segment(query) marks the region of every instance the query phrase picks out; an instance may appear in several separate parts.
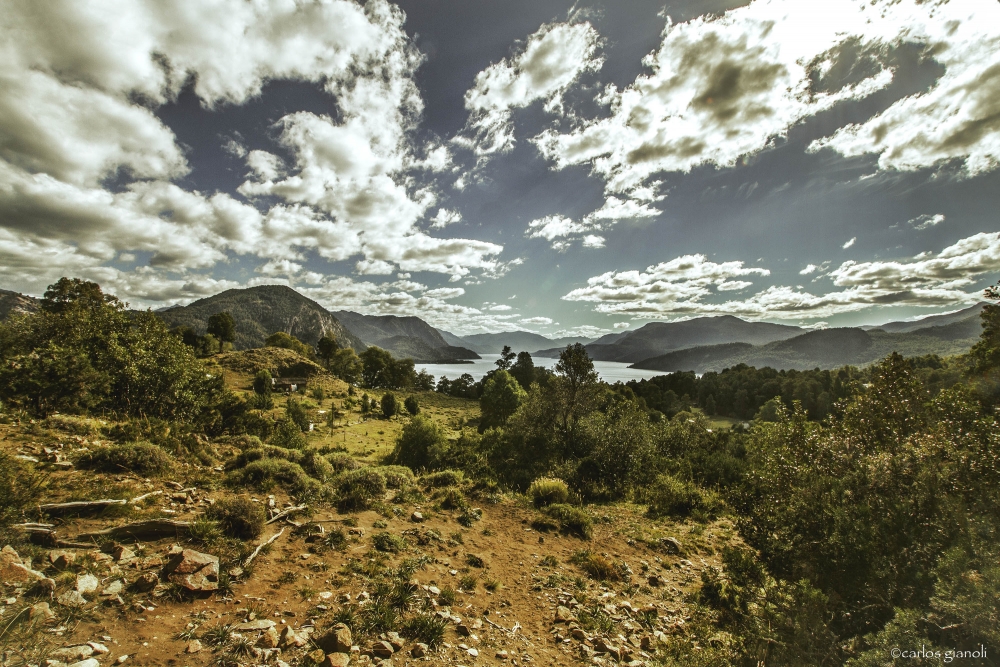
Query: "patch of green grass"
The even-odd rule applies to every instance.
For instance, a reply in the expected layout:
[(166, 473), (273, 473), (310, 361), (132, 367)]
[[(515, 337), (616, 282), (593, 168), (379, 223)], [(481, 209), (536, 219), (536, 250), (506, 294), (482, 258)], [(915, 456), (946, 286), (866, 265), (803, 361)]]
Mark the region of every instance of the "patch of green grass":
[(217, 499), (205, 514), (206, 518), (215, 521), (219, 527), (227, 536), (245, 540), (258, 538), (263, 532), (266, 521), (265, 511), (261, 503), (256, 503), (246, 496), (234, 496)]
[(407, 620), (402, 627), (402, 634), (413, 641), (426, 644), (432, 649), (436, 649), (443, 641), (447, 624), (445, 620), (431, 614), (418, 614)]
[(80, 456), (75, 463), (78, 468), (95, 470), (111, 473), (131, 472), (144, 476), (156, 476), (166, 472), (172, 468), (172, 459), (169, 454), (159, 447), (147, 442), (131, 442), (98, 447)]
[(542, 507), (557, 504), (565, 504), (569, 497), (569, 489), (567, 485), (563, 480), (554, 478), (541, 478), (534, 481), (529, 488), (528, 493), (536, 507)]
[(405, 550), (408, 546), (406, 540), (398, 535), (383, 531), (372, 535), (372, 545), (379, 551), (387, 553), (398, 553)]
[(439, 604), (446, 606), (453, 606), (457, 599), (456, 591), (450, 587), (443, 587), (439, 595), (438, 600)]

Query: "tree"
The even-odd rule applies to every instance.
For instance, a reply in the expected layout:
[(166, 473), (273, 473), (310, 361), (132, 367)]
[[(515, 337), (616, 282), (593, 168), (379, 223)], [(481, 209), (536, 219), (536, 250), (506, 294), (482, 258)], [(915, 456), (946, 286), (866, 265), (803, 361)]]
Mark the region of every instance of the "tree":
[(516, 355), (508, 345), (504, 345), (502, 349), (499, 360), (498, 358), (495, 363), (498, 369), (506, 371), (510, 369), (514, 361)]
[(419, 415), (420, 409), (418, 401), (415, 396), (410, 396), (405, 399), (404, 404), (405, 409), (410, 415), (414, 416)]
[(303, 432), (308, 432), (310, 423), (307, 413), (299, 402), (289, 396), (286, 406), (286, 412), (287, 418), (297, 426)]
[(343, 348), (336, 351), (328, 363), (329, 370), (337, 377), (352, 385), (358, 382), (362, 378), (363, 364), (361, 359), (352, 348)]
[(433, 391), (435, 387), (435, 379), (433, 375), (422, 369), (416, 376), (414, 384), (414, 388), (420, 391)]
[(480, 431), (484, 431), (489, 428), (503, 426), (514, 413), (525, 399), (527, 394), (510, 373), (502, 369), (495, 372), (484, 384), (480, 402), (482, 417), (480, 421)]
[(388, 419), (397, 414), (399, 411), (400, 406), (397, 397), (392, 392), (386, 392), (383, 396), (380, 403), (381, 410), (384, 417)]
[[(971, 373), (977, 375), (983, 375), (1000, 369), (1000, 304), (995, 305), (990, 304), (985, 306), (980, 316), (983, 328), (979, 339), (970, 352), (970, 357), (972, 362)], [(988, 299), (995, 301), (1000, 301), (1000, 280), (997, 284), (986, 289), (983, 295)]]
[(361, 375), (363, 384), (367, 387), (373, 388), (378, 387), (386, 387), (390, 370), (394, 360), (389, 352), (376, 346), (371, 346), (359, 355), (363, 366)]
[(328, 369), (329, 369), (332, 360), (337, 352), (341, 349), (339, 344), (335, 338), (328, 334), (321, 337), (317, 343), (317, 348), (318, 356), (323, 359)]
[(253, 383), (253, 388), (255, 399), (253, 402), (253, 406), (259, 409), (269, 409), (273, 407), (272, 389), (273, 383), (271, 374), (266, 370), (261, 370), (255, 376)]
[(207, 329), (207, 334), (213, 335), (221, 343), (233, 343), (235, 340), (235, 321), (233, 317), (229, 312), (224, 311), (212, 315), (208, 318)]
[(392, 457), (393, 463), (407, 466), (414, 470), (430, 467), (431, 453), (444, 447), (447, 441), (440, 427), (428, 418), (418, 415), (412, 419), (405, 425), (397, 441)]
[(560, 427), (567, 437), (572, 433), (579, 418), (588, 412), (593, 408), (599, 381), (599, 377), (590, 358), (582, 344), (576, 343), (563, 350), (555, 367), (556, 375), (556, 393), (558, 401)]
[(308, 358), (312, 358), (314, 354), (313, 348), (309, 345), (305, 343), (285, 332), (280, 331), (272, 334), (265, 339), (265, 345), (269, 347), (274, 347), (288, 349)]
[(511, 375), (515, 377), (522, 388), (526, 390), (530, 387), (531, 383), (535, 381), (535, 367), (530, 353), (523, 351), (518, 353), (516, 361), (510, 369)]

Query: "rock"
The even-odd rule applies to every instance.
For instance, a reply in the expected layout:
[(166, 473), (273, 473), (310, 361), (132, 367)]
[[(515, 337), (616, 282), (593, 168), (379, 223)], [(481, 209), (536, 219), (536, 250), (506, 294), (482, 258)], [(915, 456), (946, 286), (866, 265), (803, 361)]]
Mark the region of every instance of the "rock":
[(325, 660), (321, 663), (321, 667), (347, 667), (350, 661), (350, 656), (345, 653), (333, 653), (331, 654), (327, 654)]
[(387, 632), (386, 635), (386, 639), (393, 647), (394, 651), (400, 651), (405, 645), (405, 640), (403, 640), (397, 632)]
[(651, 587), (659, 587), (665, 584), (663, 578), (658, 575), (653, 574), (648, 577), (648, 582)]
[(189, 654), (195, 654), (199, 652), (203, 649), (202, 643), (198, 639), (194, 639), (189, 641), (184, 651)]
[(640, 648), (644, 651), (650, 651), (655, 650), (655, 645), (653, 639), (648, 635), (644, 635), (640, 641)]
[(429, 649), (429, 645), (422, 643), (417, 643), (411, 650), (411, 656), (415, 658), (419, 658), (424, 657), (427, 653)]
[(81, 661), (69, 664), (69, 667), (100, 667), (98, 660), (94, 658), (88, 658)]
[(115, 580), (110, 583), (102, 590), (100, 594), (104, 596), (112, 596), (120, 594), (123, 590), (124, 586), (121, 580)]
[(472, 633), (471, 630), (467, 625), (463, 623), (456, 626), (456, 632), (461, 636), (469, 637)]
[(168, 580), (191, 591), (198, 592), (208, 592), (218, 590), (219, 570), (219, 557), (188, 549), (184, 549), (179, 553), (175, 554), (167, 566)]
[(147, 592), (153, 590), (159, 582), (159, 578), (155, 573), (147, 572), (139, 576), (136, 580), (133, 585), (136, 590), (140, 592)]
[(267, 619), (260, 619), (234, 625), (233, 630), (238, 632), (257, 631), (261, 631), (274, 628), (276, 624), (274, 621)]
[(50, 657), (67, 663), (78, 662), (90, 657), (94, 654), (93, 648), (85, 644), (61, 648), (50, 652)]
[(58, 604), (68, 607), (82, 607), (88, 604), (88, 600), (79, 592), (75, 590), (71, 590), (63, 593), (57, 599)]
[(617, 660), (620, 659), (620, 649), (612, 644), (602, 637), (594, 638), (593, 644), (596, 652), (604, 654), (609, 654)]
[(277, 630), (273, 627), (268, 627), (261, 635), (258, 644), (264, 648), (273, 649), (279, 646), (280, 639)]
[(130, 656), (126, 654), (123, 654), (116, 659), (115, 662), (120, 665), (124, 663), (128, 660)]
[(121, 562), (123, 561), (127, 562), (136, 558), (136, 553), (129, 547), (122, 545), (117, 545), (111, 550), (111, 555), (115, 561)]
[(475, 648), (470, 648), (466, 649), (467, 653), (472, 657), (478, 657), (479, 653), (477, 649)]
[(10, 546), (5, 546), (0, 552), (0, 581), (11, 584), (22, 583), (31, 583), (47, 578), (45, 575), (30, 568), (30, 564), (26, 564), (20, 557), (18, 553)]
[(372, 649), (373, 655), (382, 658), (390, 658), (395, 652), (393, 646), (387, 641), (382, 640), (374, 642)]
[(297, 633), (291, 626), (287, 626), (281, 631), (280, 642), (280, 646), (285, 647), (294, 647), (299, 648), (305, 646), (308, 640), (308, 638), (302, 634)]
[(329, 653), (349, 653), (352, 645), (352, 636), (350, 628), (344, 624), (338, 623), (316, 641), (317, 646)]
[(66, 568), (76, 562), (76, 552), (69, 550), (51, 550), (47, 555), (49, 562), (56, 568), (61, 570)]
[(76, 589), (79, 593), (84, 594), (91, 593), (96, 591), (100, 583), (97, 577), (91, 574), (84, 574), (82, 575), (78, 575), (76, 582)]
[(576, 620), (570, 609), (561, 605), (557, 607), (555, 615), (555, 623), (568, 623)]
[(497, 659), (506, 660), (510, 657), (508, 651), (504, 650), (500, 650), (495, 653), (495, 656)]
[(55, 614), (51, 609), (47, 601), (33, 604), (29, 612), (29, 619), (46, 621), (55, 618)]
[(673, 554), (679, 554), (682, 550), (682, 544), (675, 538), (671, 537), (661, 538), (660, 542), (667, 552)]
[(95, 655), (104, 655), (110, 652), (106, 645), (96, 642), (91, 641), (86, 644), (92, 648)]
[(309, 660), (315, 664), (319, 665), (324, 661), (326, 657), (326, 653), (321, 649), (315, 649), (307, 654)]
[(576, 627), (571, 630), (571, 636), (575, 639), (582, 642), (586, 640), (587, 638), (586, 632), (580, 627)]

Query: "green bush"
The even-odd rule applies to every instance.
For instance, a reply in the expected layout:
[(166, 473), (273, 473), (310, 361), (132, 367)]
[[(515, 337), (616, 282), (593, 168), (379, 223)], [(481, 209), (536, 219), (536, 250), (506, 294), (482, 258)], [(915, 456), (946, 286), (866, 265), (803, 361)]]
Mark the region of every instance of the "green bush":
[(720, 497), (714, 492), (701, 489), (692, 482), (679, 480), (668, 474), (662, 474), (649, 491), (649, 508), (648, 513), (652, 518), (665, 516), (684, 517), (694, 514), (698, 516), (709, 518), (714, 516), (721, 512), (724, 506)]
[(336, 477), (333, 484), (338, 496), (340, 508), (348, 510), (362, 510), (367, 509), (383, 499), (386, 493), (386, 480), (382, 473), (372, 467), (364, 467), (356, 470), (346, 471)]
[(414, 483), (415, 477), (411, 469), (405, 466), (395, 465), (388, 465), (384, 466), (379, 466), (377, 469), (385, 478), (387, 488), (392, 489), (401, 489)]
[(349, 470), (354, 470), (358, 468), (360, 464), (350, 455), (345, 452), (335, 452), (326, 456), (327, 461), (331, 464), (336, 473), (340, 473)]
[(388, 553), (399, 553), (407, 548), (407, 543), (401, 536), (386, 532), (380, 532), (373, 535), (372, 540), (373, 545), (376, 550)]
[(569, 489), (565, 482), (556, 478), (541, 478), (534, 481), (529, 488), (528, 493), (531, 497), (535, 506), (540, 507), (556, 504), (565, 504), (569, 497)]
[(388, 419), (400, 412), (400, 406), (398, 400), (392, 392), (387, 392), (381, 399), (380, 405), (383, 416)]
[(223, 533), (230, 537), (242, 539), (254, 539), (260, 536), (263, 532), (266, 520), (265, 510), (261, 504), (254, 502), (247, 496), (236, 496), (218, 499), (204, 514), (207, 518), (216, 522)]
[(0, 452), (0, 528), (20, 519), (23, 511), (36, 505), (45, 479), (43, 475), (37, 473), (32, 465), (17, 459), (5, 452)]
[(161, 447), (145, 442), (132, 442), (99, 447), (89, 452), (84, 453), (76, 462), (77, 467), (115, 473), (126, 471), (145, 476), (162, 474), (172, 467), (172, 459)]
[(559, 522), (560, 530), (565, 533), (574, 534), (589, 540), (592, 536), (593, 519), (584, 509), (566, 504), (552, 504), (543, 511), (549, 516)]
[(436, 649), (444, 639), (447, 622), (441, 618), (428, 613), (422, 613), (414, 616), (406, 621), (402, 627), (402, 634), (416, 642), (424, 643), (432, 649)]
[(422, 476), (419, 481), (424, 486), (430, 488), (438, 488), (452, 486), (458, 486), (464, 482), (464, 475), (461, 471), (451, 470), (445, 470)]
[(405, 399), (404, 404), (405, 409), (410, 415), (415, 416), (420, 413), (420, 409), (418, 401), (415, 396), (410, 396)]
[(256, 491), (268, 491), (276, 487), (280, 487), (297, 496), (304, 497), (313, 495), (320, 491), (320, 484), (315, 480), (309, 477), (300, 465), (283, 459), (273, 458), (262, 458), (251, 462), (240, 468), (231, 471), (226, 477), (226, 483), (232, 486), (250, 488)]
[(284, 419), (277, 422), (269, 439), (270, 444), (288, 449), (302, 449), (306, 447), (307, 442), (301, 428), (292, 421), (288, 419)]
[(414, 470), (425, 469), (431, 465), (431, 452), (442, 447), (447, 441), (445, 435), (440, 426), (424, 416), (418, 416), (414, 417), (405, 424), (400, 435), (397, 440), (393, 454), (390, 458), (394, 463), (406, 466)]
[(314, 478), (323, 481), (327, 481), (333, 478), (337, 473), (335, 467), (325, 458), (315, 450), (311, 450), (304, 454), (300, 464), (307, 473)]

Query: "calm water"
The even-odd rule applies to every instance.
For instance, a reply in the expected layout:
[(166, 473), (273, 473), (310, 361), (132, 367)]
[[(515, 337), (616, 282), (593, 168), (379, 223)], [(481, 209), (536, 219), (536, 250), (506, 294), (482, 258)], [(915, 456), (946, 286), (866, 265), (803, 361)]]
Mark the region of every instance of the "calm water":
[[(483, 354), (481, 359), (475, 360), (469, 364), (415, 364), (416, 371), (424, 370), (438, 378), (444, 376), (450, 379), (454, 379), (465, 373), (469, 373), (477, 380), (481, 379), (488, 371), (495, 368), (495, 361), (501, 356), (497, 354)], [(662, 372), (627, 368), (628, 364), (619, 362), (594, 361), (595, 369), (603, 380), (609, 383), (647, 378), (666, 374)], [(536, 366), (554, 367), (558, 360), (538, 357), (532, 357)]]

